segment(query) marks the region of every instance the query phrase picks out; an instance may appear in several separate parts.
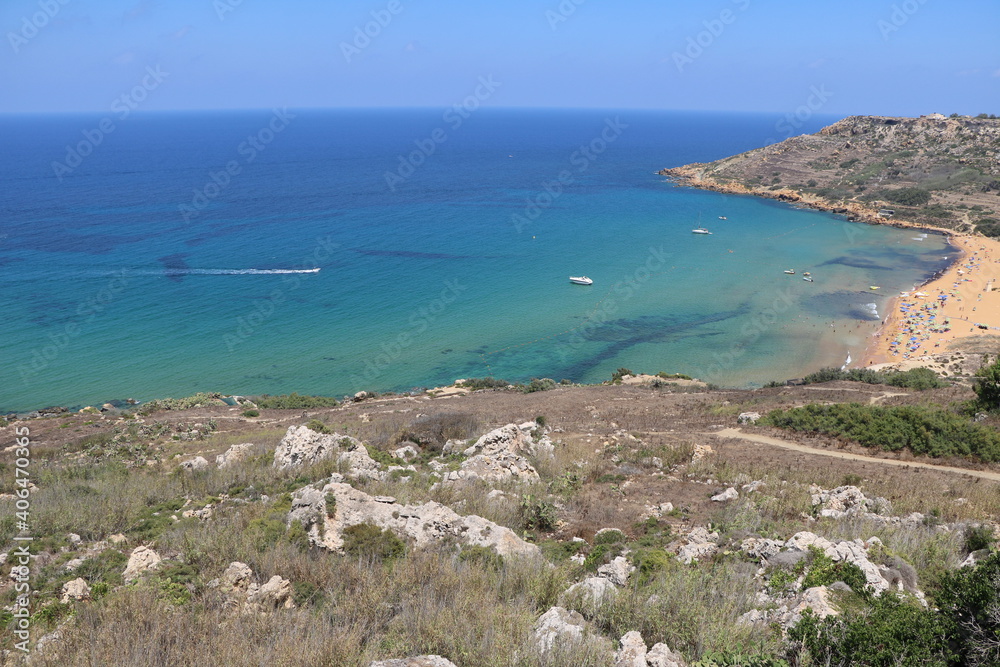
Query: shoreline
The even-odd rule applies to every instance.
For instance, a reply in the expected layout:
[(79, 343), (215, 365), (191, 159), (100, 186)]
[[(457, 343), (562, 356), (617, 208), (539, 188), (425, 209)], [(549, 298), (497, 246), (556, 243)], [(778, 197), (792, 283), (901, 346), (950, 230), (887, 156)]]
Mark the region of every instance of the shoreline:
[[(657, 175), (670, 177), (678, 185), (713, 191), (725, 194), (757, 196), (844, 216), (848, 222), (881, 225), (944, 235), (957, 254), (948, 266), (911, 290), (891, 297), (886, 305), (888, 312), (874, 329), (859, 359), (853, 359), (847, 368), (913, 367), (933, 363), (932, 356), (945, 353), (953, 342), (1000, 330), (1000, 240), (894, 218), (885, 218), (857, 203), (837, 204), (787, 188), (775, 190), (720, 183), (703, 175), (699, 164), (660, 170)], [(944, 326), (945, 320), (955, 326)]]
[(910, 291), (894, 296), (889, 303), (890, 310), (878, 331), (870, 341), (863, 358), (851, 367), (884, 368), (894, 366), (909, 368), (934, 362), (933, 357), (948, 352), (953, 342), (983, 336), (1000, 329), (1000, 240), (964, 234), (951, 234), (948, 241), (959, 253), (947, 269)]

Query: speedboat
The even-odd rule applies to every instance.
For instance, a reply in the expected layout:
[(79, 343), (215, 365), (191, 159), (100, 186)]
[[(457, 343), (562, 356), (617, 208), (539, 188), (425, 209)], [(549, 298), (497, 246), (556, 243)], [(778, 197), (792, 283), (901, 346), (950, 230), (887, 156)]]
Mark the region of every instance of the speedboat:
[(803, 275), (806, 276), (811, 276), (811, 273), (809, 272), (804, 272)]
[(692, 230), (692, 233), (697, 234), (707, 235), (711, 235), (713, 233), (711, 232), (705, 228), (700, 227)]
[(873, 291), (876, 290), (880, 289), (880, 287), (878, 286), (870, 286), (869, 289)]
[(571, 283), (583, 285), (593, 285), (593, 280), (588, 277), (584, 276), (579, 276), (575, 277), (570, 275), (569, 279)]
[(727, 217), (725, 216), (719, 216), (718, 219), (723, 220), (727, 220)]
[(813, 282), (813, 278), (810, 276), (803, 276), (803, 280), (809, 282)]
[(787, 274), (791, 275), (795, 275), (795, 271), (791, 269), (787, 269), (789, 270), (784, 270), (784, 273)]

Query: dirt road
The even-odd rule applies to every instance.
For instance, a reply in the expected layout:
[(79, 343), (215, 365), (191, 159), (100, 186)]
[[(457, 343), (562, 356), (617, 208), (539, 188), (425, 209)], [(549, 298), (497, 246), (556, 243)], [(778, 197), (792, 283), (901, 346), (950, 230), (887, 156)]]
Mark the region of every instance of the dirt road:
[(788, 441), (761, 435), (743, 433), (739, 428), (727, 428), (710, 434), (717, 437), (741, 439), (774, 446), (797, 452), (842, 459), (854, 460), (900, 467), (919, 468), (943, 472), (950, 472), (1000, 482), (1000, 473), (928, 464), (924, 463), (901, 461), (827, 450), (810, 447)]

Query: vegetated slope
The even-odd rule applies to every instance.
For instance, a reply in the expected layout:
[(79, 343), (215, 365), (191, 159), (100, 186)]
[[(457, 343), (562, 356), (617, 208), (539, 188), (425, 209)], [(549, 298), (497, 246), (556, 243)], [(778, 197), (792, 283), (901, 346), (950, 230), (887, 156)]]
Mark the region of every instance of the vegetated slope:
[[(58, 414), (0, 425), (0, 437), (28, 427), (31, 441), (32, 634), (38, 664), (331, 664), (369, 667), (377, 660), (436, 653), (461, 666), (622, 665), (618, 639), (630, 636), (663, 658), (669, 651), (692, 664), (804, 665), (806, 649), (820, 665), (829, 657), (866, 666), (890, 639), (901, 664), (941, 664), (954, 643), (966, 657), (991, 648), (990, 588), (1000, 557), (979, 553), (976, 568), (956, 569), (970, 554), (993, 546), (998, 484), (940, 470), (908, 469), (822, 457), (822, 447), (851, 448), (830, 438), (781, 433), (810, 440), (819, 455), (788, 451), (722, 436), (746, 412), (788, 410), (813, 401), (945, 406), (973, 399), (970, 388), (954, 385), (924, 389), (838, 381), (816, 386), (778, 386), (752, 391), (720, 390), (653, 377), (638, 386), (619, 376), (617, 385), (507, 388), (507, 383), (470, 381), (468, 385), (503, 387), (462, 394), (358, 397), (333, 405), (331, 399), (296, 396), (259, 398), (233, 406), (210, 394), (142, 406), (136, 411)], [(0, 484), (0, 549), (9, 555), (0, 574), (0, 606), (14, 604), (16, 479), (11, 473)], [(801, 626), (807, 610), (841, 615)], [(8, 448), (0, 460), (11, 472), (17, 452)], [(741, 424), (748, 433), (776, 432), (772, 427)], [(998, 418), (990, 414), (978, 424), (996, 431)], [(870, 642), (842, 640), (863, 631)], [(0, 649), (15, 650), (10, 632)], [(979, 625), (960, 624), (971, 612)]]
[(915, 118), (851, 116), (810, 135), (805, 135), (709, 163), (697, 163), (661, 171), (662, 175), (674, 176), (693, 186), (802, 202), (820, 208), (848, 214), (850, 219), (868, 222), (885, 221), (877, 215), (881, 208), (894, 209), (894, 219), (964, 231), (976, 229), (990, 236), (1000, 234), (1000, 119), (941, 116), (936, 114)]

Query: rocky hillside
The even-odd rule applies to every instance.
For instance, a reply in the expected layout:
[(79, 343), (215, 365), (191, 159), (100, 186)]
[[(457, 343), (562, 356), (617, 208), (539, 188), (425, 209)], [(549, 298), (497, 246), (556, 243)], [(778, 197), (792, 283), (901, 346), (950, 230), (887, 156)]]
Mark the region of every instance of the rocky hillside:
[(777, 198), (846, 214), (852, 219), (869, 222), (884, 221), (879, 209), (893, 209), (893, 219), (963, 231), (978, 230), (989, 235), (1000, 235), (1000, 119), (951, 117), (933, 114), (916, 118), (850, 116), (814, 134), (794, 137), (782, 142), (706, 164), (692, 164), (659, 172), (697, 187)]
[[(302, 396), (225, 402), (208, 394), (132, 408), (40, 415), (3, 424), (0, 496), (0, 600), (7, 629), (2, 647), (6, 664), (69, 665), (279, 664), (378, 667), (570, 666), (645, 667), (733, 665), (888, 664), (869, 660), (891, 642), (894, 665), (945, 665), (952, 644), (973, 664), (996, 664), (993, 579), (1000, 576), (1000, 555), (990, 555), (1000, 511), (1000, 467), (966, 454), (920, 458), (906, 448), (883, 452), (842, 438), (765, 426), (772, 410), (851, 403), (900, 416), (963, 403), (974, 397), (966, 385), (925, 389), (841, 381), (739, 392), (627, 374), (620, 385), (564, 386), (528, 393), (512, 387), (475, 391), (454, 387), (419, 395), (377, 397), (363, 393), (342, 402)], [(1000, 418), (984, 413), (965, 419), (978, 437), (996, 438)], [(18, 483), (19, 459), (29, 459), (30, 482)], [(30, 504), (22, 527), (13, 520), (24, 495)], [(32, 536), (26, 557), (16, 537)]]

